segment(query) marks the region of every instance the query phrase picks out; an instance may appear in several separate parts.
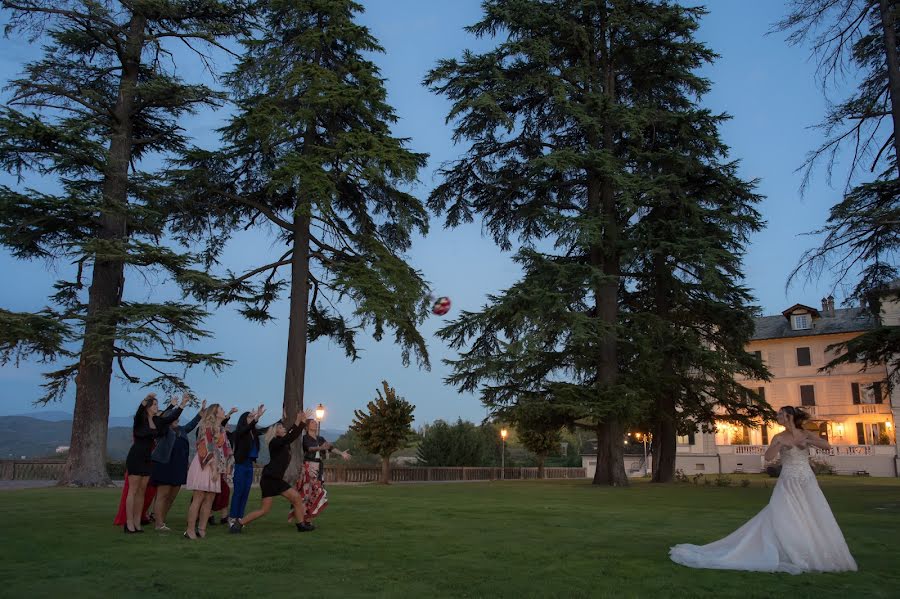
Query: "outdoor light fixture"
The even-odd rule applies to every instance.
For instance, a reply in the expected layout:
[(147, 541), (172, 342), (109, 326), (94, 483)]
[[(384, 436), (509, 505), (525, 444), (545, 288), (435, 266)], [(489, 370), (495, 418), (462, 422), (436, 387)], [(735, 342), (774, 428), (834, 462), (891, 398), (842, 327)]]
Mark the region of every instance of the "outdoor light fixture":
[(325, 411), (323, 404), (319, 403), (315, 411), (316, 418), (319, 422), (320, 421), (324, 419)]
[(501, 480), (505, 480), (505, 443), (508, 433), (508, 429), (504, 428), (500, 430), (500, 435), (502, 440), (501, 453)]

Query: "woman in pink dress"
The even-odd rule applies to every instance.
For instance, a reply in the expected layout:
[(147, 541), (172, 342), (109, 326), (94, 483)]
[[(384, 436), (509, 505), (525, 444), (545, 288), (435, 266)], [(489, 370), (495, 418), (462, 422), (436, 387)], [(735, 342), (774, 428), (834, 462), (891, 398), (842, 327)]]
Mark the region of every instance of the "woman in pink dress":
[(234, 459), (223, 422), (226, 414), (219, 404), (213, 404), (205, 410), (200, 422), (196, 444), (197, 451), (188, 470), (186, 487), (194, 492), (188, 514), (185, 538), (196, 539), (198, 535), (202, 538), (206, 536), (206, 528), (214, 497), (220, 492), (223, 475), (230, 484), (233, 471)]

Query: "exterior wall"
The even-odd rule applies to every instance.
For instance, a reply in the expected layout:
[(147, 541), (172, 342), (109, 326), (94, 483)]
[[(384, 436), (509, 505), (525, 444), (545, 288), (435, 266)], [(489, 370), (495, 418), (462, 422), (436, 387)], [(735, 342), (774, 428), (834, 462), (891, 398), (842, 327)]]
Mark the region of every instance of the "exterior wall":
[[(861, 364), (847, 364), (825, 373), (818, 370), (835, 356), (826, 350), (826, 346), (851, 339), (860, 333), (839, 334), (752, 341), (746, 349), (750, 352), (759, 351), (772, 376), (772, 380), (767, 382), (747, 380), (739, 381), (750, 389), (764, 388), (767, 402), (775, 409), (790, 405), (803, 407), (818, 422), (824, 425), (830, 442), (836, 446), (877, 445), (884, 440), (877, 431), (884, 430), (890, 445), (895, 447), (897, 410), (891, 406), (897, 403), (897, 398), (883, 398), (883, 403), (875, 403), (871, 393), (865, 389), (873, 383), (886, 380), (887, 370), (883, 365), (860, 372)], [(716, 437), (717, 445), (724, 446), (740, 443), (743, 431), (723, 424)], [(815, 405), (802, 406), (800, 386), (811, 385), (814, 389)], [(803, 367), (797, 364), (797, 351), (798, 347), (809, 347), (811, 364)], [(764, 445), (762, 430), (750, 430), (749, 444)], [(862, 403), (854, 405), (852, 387), (855, 382), (859, 386)], [(768, 439), (779, 431), (781, 427), (772, 423), (768, 428)], [(863, 424), (863, 439), (858, 436), (858, 424)]]
[[(881, 306), (881, 311), (880, 315), (881, 323), (885, 326), (900, 326), (900, 302), (894, 297), (884, 297)], [(890, 404), (893, 420), (896, 424), (900, 418), (900, 377), (896, 377), (893, 381)], [(900, 473), (900, 448), (895, 444), (895, 471)]]

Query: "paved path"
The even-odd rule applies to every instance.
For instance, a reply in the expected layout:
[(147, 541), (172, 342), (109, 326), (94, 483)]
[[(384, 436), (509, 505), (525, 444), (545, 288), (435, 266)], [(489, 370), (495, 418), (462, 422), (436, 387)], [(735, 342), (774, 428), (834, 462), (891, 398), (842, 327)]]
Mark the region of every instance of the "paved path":
[(50, 487), (55, 486), (56, 481), (51, 480), (0, 480), (0, 491), (15, 490), (21, 489), (38, 488)]
[[(0, 491), (18, 490), (22, 489), (43, 488), (53, 487), (57, 485), (55, 480), (0, 480)], [(120, 480), (114, 480), (113, 483), (116, 487), (123, 487), (124, 481)]]

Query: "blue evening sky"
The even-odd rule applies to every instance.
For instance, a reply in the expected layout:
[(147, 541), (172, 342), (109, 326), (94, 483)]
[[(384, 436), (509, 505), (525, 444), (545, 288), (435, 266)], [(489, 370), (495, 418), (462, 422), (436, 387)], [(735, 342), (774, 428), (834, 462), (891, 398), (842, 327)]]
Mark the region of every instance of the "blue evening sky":
[[(728, 112), (734, 117), (721, 130), (744, 179), (760, 179), (759, 190), (766, 198), (760, 208), (769, 226), (753, 238), (746, 260), (747, 281), (767, 315), (777, 313), (797, 301), (815, 306), (830, 290), (827, 278), (785, 292), (786, 278), (812, 240), (800, 235), (823, 224), (829, 207), (840, 197), (843, 170), (838, 166), (833, 187), (828, 185), (820, 168), (803, 199), (799, 194), (801, 175), (796, 172), (807, 152), (822, 140), (820, 132), (809, 129), (823, 118), (826, 103), (807, 49), (787, 46), (781, 34), (765, 35), (773, 23), (783, 16), (784, 1), (708, 3), (710, 10), (698, 34), (721, 58), (703, 72), (714, 85), (704, 102), (711, 110)], [(490, 43), (474, 39), (462, 30), (480, 17), (480, 1), (366, 0), (362, 19), (387, 51), (377, 58), (399, 119), (395, 133), (411, 139), (410, 148), (431, 154), (418, 191), (423, 199), (436, 183), (436, 167), (460, 154), (444, 121), (449, 104), (420, 85), (423, 77), (439, 58), (458, 56), (464, 48), (485, 49)], [(442, 321), (435, 316), (423, 325), (433, 364), (431, 372), (403, 366), (388, 333), (383, 342), (362, 338), (363, 359), (351, 364), (340, 349), (321, 341), (311, 345), (308, 356), (306, 405), (322, 403), (327, 407), (326, 426), (331, 429), (347, 427), (354, 409), (364, 407), (384, 378), (415, 406), (416, 426), (441, 418), (480, 421), (486, 414), (478, 399), (442, 384), (448, 370), (440, 361), (455, 354), (432, 335)], [(221, 375), (193, 372), (188, 379), (199, 396), (244, 410), (263, 401), (277, 414), (282, 400), (286, 340), (287, 304), (284, 300), (275, 307), (276, 320), (264, 326), (245, 321), (231, 308), (220, 309), (205, 324), (216, 336), (199, 347), (222, 352), (236, 363)], [(509, 286), (519, 274), (510, 257), (482, 236), (479, 224), (446, 231), (435, 218), (429, 236), (416, 240), (409, 257), (432, 284), (437, 295), (451, 296), (454, 310), (479, 308), (489, 294)], [(44, 306), (53, 281), (68, 273), (68, 265), (16, 262), (0, 249), (0, 269), (5, 284), (0, 289), (0, 306), (13, 310), (35, 310)], [(22, 413), (37, 409), (72, 410), (74, 387), (62, 403), (40, 408), (33, 407), (46, 365), (29, 362), (0, 368), (0, 414)], [(264, 261), (275, 252), (270, 239), (262, 232), (245, 234), (234, 240), (224, 259), (234, 270)], [(19, 74), (25, 61), (38, 57), (38, 48), (19, 38), (0, 39), (0, 80), (7, 81)], [(229, 115), (225, 109), (186, 119), (185, 127), (201, 146), (214, 143), (214, 131)], [(113, 380), (111, 415), (131, 415), (145, 390)], [(129, 298), (174, 297), (170, 291), (132, 274), (126, 283)], [(179, 50), (180, 74), (185, 78), (206, 77), (193, 59)], [(0, 182), (14, 186), (12, 178), (2, 175)], [(28, 179), (27, 184), (40, 188), (43, 182)]]

